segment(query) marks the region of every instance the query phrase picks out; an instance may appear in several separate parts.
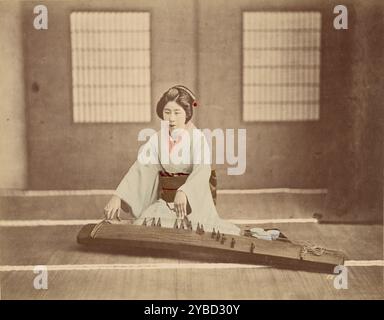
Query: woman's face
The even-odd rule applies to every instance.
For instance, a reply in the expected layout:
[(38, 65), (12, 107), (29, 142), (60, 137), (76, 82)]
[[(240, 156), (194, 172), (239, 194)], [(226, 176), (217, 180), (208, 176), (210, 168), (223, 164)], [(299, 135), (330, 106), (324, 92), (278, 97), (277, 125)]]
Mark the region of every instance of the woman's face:
[(165, 106), (163, 110), (163, 118), (165, 121), (169, 121), (169, 125), (170, 129), (171, 132), (176, 129), (181, 129), (185, 128), (186, 117), (186, 113), (184, 109), (177, 103), (174, 101), (169, 101)]

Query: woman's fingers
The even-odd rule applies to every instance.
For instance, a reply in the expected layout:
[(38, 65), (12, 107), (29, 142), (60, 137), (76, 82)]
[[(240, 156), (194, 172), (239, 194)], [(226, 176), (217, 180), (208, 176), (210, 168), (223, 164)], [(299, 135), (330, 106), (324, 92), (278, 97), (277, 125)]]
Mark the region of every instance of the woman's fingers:
[(180, 208), (180, 218), (183, 218), (184, 214), (184, 205), (185, 204), (181, 203)]
[(115, 208), (112, 208), (110, 212), (110, 219), (111, 221), (114, 217), (115, 213)]
[(115, 218), (115, 216), (116, 218), (119, 210), (119, 208), (118, 207), (115, 207), (112, 209), (111, 220)]
[(175, 203), (175, 208), (176, 214), (178, 218), (184, 218), (186, 215), (186, 203)]
[(181, 218), (184, 218), (186, 215), (186, 205), (184, 202), (182, 205)]
[(109, 220), (113, 219), (114, 215), (116, 209), (114, 208), (107, 207), (105, 210), (105, 216), (107, 220)]
[(104, 208), (104, 215), (106, 219), (109, 219), (109, 212), (110, 210), (108, 206)]
[(177, 218), (178, 216), (178, 204), (176, 203), (174, 203), (174, 211)]
[(121, 203), (120, 199), (113, 196), (112, 198), (107, 204), (104, 209), (104, 214), (106, 219), (109, 220), (113, 219), (116, 216), (120, 221), (120, 211)]
[(181, 217), (180, 216), (180, 204), (176, 203), (178, 204), (175, 204), (175, 210), (177, 218)]
[(113, 218), (113, 208), (109, 209), (108, 212), (107, 219), (110, 220)]

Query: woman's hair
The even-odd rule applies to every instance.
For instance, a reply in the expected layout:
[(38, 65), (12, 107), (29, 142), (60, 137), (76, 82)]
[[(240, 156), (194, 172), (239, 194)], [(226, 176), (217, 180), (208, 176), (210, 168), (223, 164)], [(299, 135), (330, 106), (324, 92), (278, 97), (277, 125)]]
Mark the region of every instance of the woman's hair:
[(185, 110), (186, 114), (186, 123), (192, 118), (193, 112), (193, 107), (196, 106), (196, 99), (193, 93), (187, 88), (178, 84), (177, 86), (172, 87), (165, 92), (157, 103), (157, 107), (156, 111), (158, 116), (163, 120), (163, 111), (166, 104), (170, 101), (174, 101), (178, 104)]

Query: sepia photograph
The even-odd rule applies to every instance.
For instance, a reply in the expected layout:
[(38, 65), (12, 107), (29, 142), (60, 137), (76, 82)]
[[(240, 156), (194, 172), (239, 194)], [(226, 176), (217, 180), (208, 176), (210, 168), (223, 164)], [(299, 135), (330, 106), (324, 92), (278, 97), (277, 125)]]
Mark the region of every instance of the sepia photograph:
[[(318, 0), (0, 0), (0, 300), (144, 300), (149, 302), (139, 311), (145, 316), (222, 315), (233, 316), (242, 311), (241, 300), (384, 300), (383, 196), (384, 56), (384, 3), (379, 0), (322, 1)], [(183, 307), (162, 307), (153, 301), (190, 301)], [(226, 300), (225, 304), (209, 303), (210, 300)]]

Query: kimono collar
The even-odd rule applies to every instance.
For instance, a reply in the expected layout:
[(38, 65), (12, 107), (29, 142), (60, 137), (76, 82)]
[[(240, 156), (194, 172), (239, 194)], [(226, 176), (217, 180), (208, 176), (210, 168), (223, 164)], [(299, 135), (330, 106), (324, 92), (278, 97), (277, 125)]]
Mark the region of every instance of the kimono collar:
[(196, 128), (194, 124), (190, 121), (189, 121), (184, 129), (175, 129), (169, 136), (169, 149), (170, 153), (171, 151), (176, 144), (182, 141), (184, 135), (189, 133), (192, 129)]

